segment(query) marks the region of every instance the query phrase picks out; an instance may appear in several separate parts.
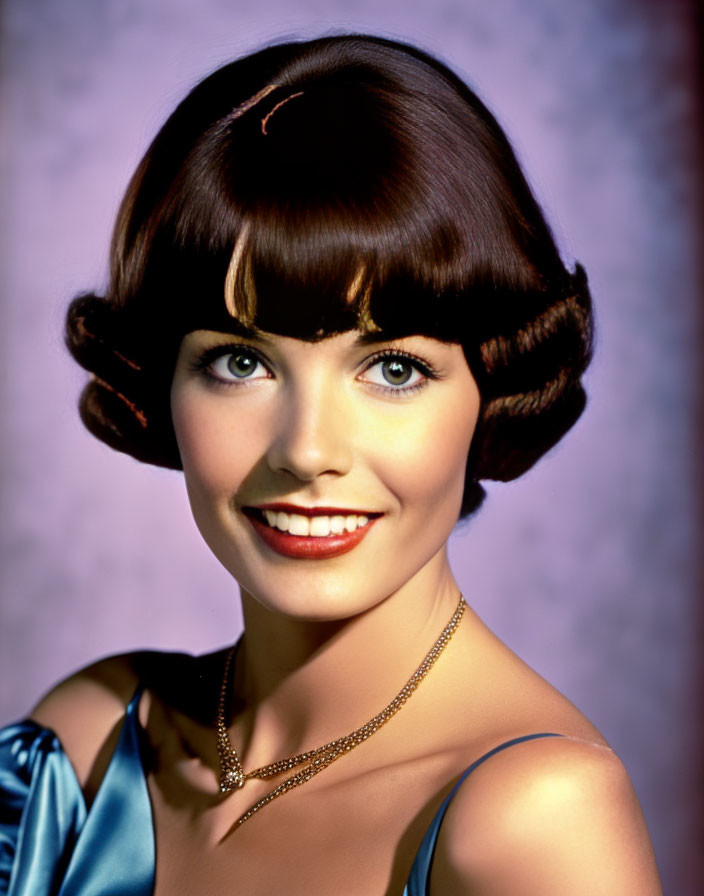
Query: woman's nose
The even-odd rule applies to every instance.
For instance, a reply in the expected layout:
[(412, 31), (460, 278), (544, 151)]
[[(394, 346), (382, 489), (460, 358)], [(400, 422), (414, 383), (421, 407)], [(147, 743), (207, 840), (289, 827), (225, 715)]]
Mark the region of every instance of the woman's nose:
[(344, 410), (344, 403), (334, 390), (324, 384), (297, 390), (291, 388), (282, 398), (282, 404), (268, 453), (268, 462), (271, 469), (280, 472), (287, 472), (302, 481), (312, 481), (325, 474), (342, 475), (348, 472), (352, 464), (352, 451), (350, 422)]

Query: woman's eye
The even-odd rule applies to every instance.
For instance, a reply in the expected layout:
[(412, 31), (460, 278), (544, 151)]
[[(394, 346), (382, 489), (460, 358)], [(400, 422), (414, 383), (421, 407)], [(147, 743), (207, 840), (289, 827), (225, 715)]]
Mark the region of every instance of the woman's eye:
[(256, 355), (246, 351), (238, 351), (218, 356), (209, 365), (209, 371), (217, 378), (226, 382), (232, 382), (265, 378), (269, 377), (269, 372)]
[(423, 372), (419, 369), (419, 365), (402, 356), (393, 356), (378, 360), (365, 371), (365, 379), (372, 384), (399, 391), (421, 384), (426, 378)]

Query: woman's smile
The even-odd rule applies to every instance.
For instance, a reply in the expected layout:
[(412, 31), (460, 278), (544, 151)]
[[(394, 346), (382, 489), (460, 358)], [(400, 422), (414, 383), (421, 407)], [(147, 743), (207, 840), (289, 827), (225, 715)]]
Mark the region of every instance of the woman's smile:
[(207, 544), (245, 590), (264, 604), (295, 615), (337, 616), (362, 610), (396, 590), (429, 563), (445, 564), (444, 545), (458, 518), (463, 492), (466, 460), (479, 409), (479, 395), (460, 346), (417, 335), (370, 344), (368, 337), (354, 330), (313, 343), (269, 333), (243, 340), (224, 333), (195, 330), (183, 339), (172, 387), (172, 413), (193, 513)]
[(247, 507), (243, 512), (261, 539), (273, 550), (287, 557), (313, 560), (336, 556), (351, 550), (362, 541), (380, 514), (361, 513), (348, 509), (334, 508), (314, 509), (281, 504), (269, 504), (261, 508)]

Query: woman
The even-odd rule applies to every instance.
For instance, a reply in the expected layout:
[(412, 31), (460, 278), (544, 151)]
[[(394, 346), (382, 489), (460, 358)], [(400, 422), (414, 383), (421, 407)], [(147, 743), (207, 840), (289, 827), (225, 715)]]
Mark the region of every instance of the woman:
[(644, 822), (623, 767), (588, 720), (497, 640), (465, 604), (447, 561), (446, 542), (457, 520), (480, 507), (482, 478), (513, 479), (527, 469), (570, 428), (584, 407), (580, 376), (590, 356), (591, 308), (584, 273), (567, 271), (502, 131), (474, 94), (441, 64), (413, 48), (376, 38), (351, 36), (275, 46), (220, 69), (196, 87), (165, 124), (133, 177), (116, 223), (108, 295), (80, 297), (68, 311), (68, 342), (75, 357), (94, 375), (81, 400), (82, 418), (99, 439), (146, 462), (183, 469), (195, 519), (207, 544), (240, 585), (246, 631), (236, 648), (201, 657), (147, 653), (106, 659), (57, 686), (23, 722), (3, 732), (5, 811), (0, 869), (8, 893), (206, 893), (657, 894), (660, 890)]

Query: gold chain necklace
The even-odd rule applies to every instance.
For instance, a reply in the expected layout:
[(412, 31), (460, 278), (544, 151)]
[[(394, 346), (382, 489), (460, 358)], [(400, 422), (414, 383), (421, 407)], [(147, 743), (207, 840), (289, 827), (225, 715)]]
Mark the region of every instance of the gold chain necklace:
[(247, 772), (243, 770), (238, 754), (230, 742), (226, 724), (226, 699), (231, 667), (235, 651), (234, 646), (227, 654), (219, 698), (217, 720), (217, 745), (220, 767), (219, 785), (221, 793), (228, 793), (243, 786), (247, 779), (266, 779), (301, 765), (305, 765), (255, 803), (238, 818), (237, 827), (249, 819), (265, 805), (292, 789), (305, 783), (343, 755), (349, 752), (371, 736), (399, 711), (429, 672), (457, 629), (466, 605), (461, 594), (459, 603), (452, 617), (421, 663), (400, 691), (386, 707), (361, 727), (344, 736), (319, 747)]

